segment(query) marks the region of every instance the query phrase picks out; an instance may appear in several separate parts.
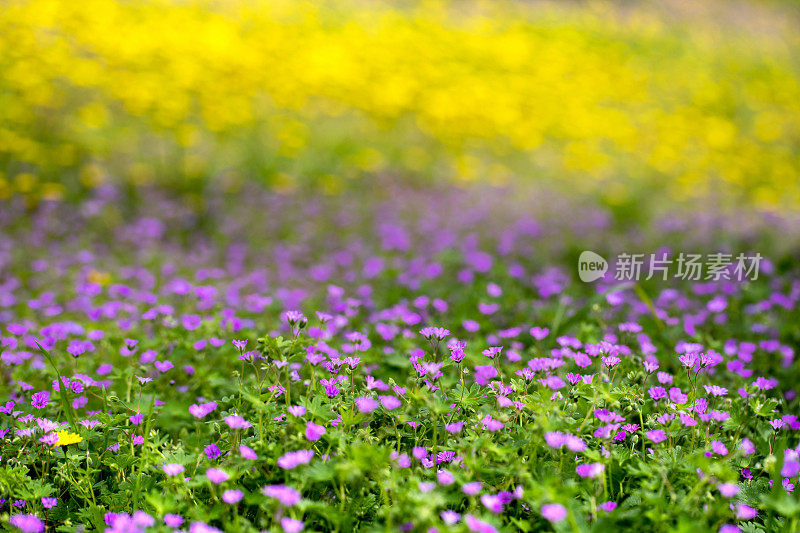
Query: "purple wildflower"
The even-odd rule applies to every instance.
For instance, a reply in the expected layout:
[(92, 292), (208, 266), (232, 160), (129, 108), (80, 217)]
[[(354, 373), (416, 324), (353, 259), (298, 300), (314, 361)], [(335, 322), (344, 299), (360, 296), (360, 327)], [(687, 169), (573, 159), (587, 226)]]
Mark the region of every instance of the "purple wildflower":
[(227, 490), (222, 494), (222, 500), (226, 503), (232, 505), (238, 503), (243, 497), (243, 492), (239, 490), (233, 489)]
[(743, 503), (739, 503), (736, 507), (736, 518), (740, 520), (750, 520), (754, 518), (758, 515), (758, 511), (756, 509), (749, 506)]
[(247, 344), (247, 339), (243, 339), (245, 340), (233, 340), (231, 341), (232, 343), (240, 352), (244, 350)]
[(277, 462), (278, 466), (287, 470), (295, 468), (301, 464), (308, 464), (315, 453), (311, 450), (300, 450), (293, 452), (288, 452), (278, 459)]
[(189, 410), (190, 414), (199, 419), (202, 419), (216, 409), (218, 404), (215, 402), (209, 402), (197, 405), (199, 404), (194, 404), (190, 405)]
[(281, 518), (281, 526), (285, 533), (298, 533), (304, 529), (304, 524), (302, 521), (286, 517)]
[(652, 399), (657, 401), (662, 399), (666, 397), (667, 393), (664, 388), (659, 386), (654, 386), (656, 387), (651, 387), (648, 391), (648, 393)]
[(499, 421), (494, 419), (488, 413), (481, 421), (484, 429), (491, 432), (497, 431), (504, 428), (506, 425)]
[(306, 427), (305, 434), (306, 438), (310, 441), (316, 441), (320, 439), (322, 435), (326, 433), (326, 430), (324, 426), (318, 425), (308, 420)]
[(296, 405), (292, 406), (288, 406), (287, 410), (291, 415), (295, 417), (300, 417), (306, 414), (306, 408), (302, 406)]
[[(50, 399), (50, 393), (47, 391), (39, 391), (41, 392), (34, 393), (31, 398), (31, 405), (38, 409), (42, 409), (49, 403)], [(31, 515), (20, 515), (23, 516), (33, 516)]]
[(222, 531), (214, 527), (209, 525), (202, 522), (193, 522), (189, 529), (189, 533), (222, 533)]
[(529, 331), (530, 335), (534, 337), (536, 340), (540, 341), (544, 339), (549, 333), (549, 328), (533, 327)]
[(218, 458), (221, 454), (221, 450), (216, 443), (212, 443), (204, 448), (205, 453), (209, 459), (214, 459)]
[(565, 444), (567, 448), (571, 451), (576, 452), (583, 452), (587, 446), (584, 441), (575, 435), (567, 434), (565, 438)]
[(168, 527), (177, 528), (181, 526), (183, 522), (183, 518), (179, 515), (173, 514), (165, 514), (164, 517), (164, 522)]
[(445, 425), (445, 429), (448, 433), (455, 434), (460, 433), (463, 427), (464, 423), (463, 421), (458, 421), (460, 422), (455, 422)]
[(493, 358), (502, 352), (503, 348), (502, 346), (492, 346), (482, 351), (483, 355), (489, 358)]
[(588, 477), (595, 478), (601, 475), (605, 469), (605, 465), (598, 463), (591, 463), (587, 464), (581, 464), (576, 467), (576, 471), (580, 477), (584, 478)]
[(388, 395), (383, 395), (378, 397), (384, 408), (388, 410), (392, 410), (401, 406), (402, 404), (400, 400), (394, 396)]
[(44, 522), (35, 515), (31, 514), (18, 514), (10, 516), (9, 523), (20, 530), (24, 533), (42, 533), (45, 529)]
[(58, 434), (54, 432), (43, 435), (39, 440), (41, 442), (48, 445), (53, 446), (58, 442), (59, 438)]
[(426, 327), (420, 330), (420, 334), (427, 339), (432, 339), (441, 340), (447, 337), (450, 333), (450, 331), (444, 328), (438, 327)]
[(270, 485), (262, 488), (262, 492), (265, 496), (276, 499), (285, 507), (290, 507), (295, 505), (300, 501), (301, 497), (300, 493), (293, 488), (282, 485)]
[(500, 514), (503, 510), (503, 503), (499, 496), (495, 495), (487, 494), (483, 494), (480, 499), (482, 504), (490, 511), (495, 514)]
[(228, 415), (224, 420), (229, 427), (233, 429), (246, 429), (251, 427), (250, 423), (242, 417), (237, 415)]
[(711, 443), (712, 451), (719, 455), (727, 455), (728, 451), (727, 447), (720, 441), (713, 440)]
[(58, 502), (57, 498), (43, 497), (42, 496), (41, 501), (41, 502), (44, 508), (46, 509), (50, 509), (56, 507)]
[(729, 483), (721, 483), (717, 485), (718, 489), (723, 496), (727, 498), (731, 498), (736, 495), (739, 491), (739, 486), (735, 484)]
[(611, 501), (608, 501), (598, 505), (598, 508), (608, 513), (608, 512), (612, 512), (619, 505), (615, 502)]
[(223, 470), (212, 467), (206, 470), (206, 476), (212, 483), (217, 484), (221, 483), (229, 479), (230, 476)]
[(547, 432), (544, 437), (548, 445), (553, 448), (560, 448), (565, 444), (566, 440), (566, 435), (560, 432)]
[(164, 473), (168, 476), (176, 476), (184, 471), (184, 466), (180, 464), (173, 463), (169, 463), (162, 466)]
[(464, 520), (468, 530), (475, 533), (497, 533), (497, 529), (490, 524), (477, 518), (471, 514), (466, 514)]
[(567, 515), (567, 510), (563, 505), (556, 503), (546, 504), (541, 507), (541, 513), (544, 518), (549, 521), (553, 523), (559, 522), (565, 519)]
[(240, 455), (245, 459), (252, 460), (257, 460), (258, 457), (254, 450), (245, 445), (239, 445), (239, 451)]
[(378, 407), (378, 402), (372, 398), (367, 396), (363, 396), (355, 399), (356, 406), (360, 413), (368, 413), (374, 410)]
[(738, 444), (739, 449), (746, 455), (749, 455), (755, 453), (756, 449), (754, 445), (750, 439), (745, 438)]
[(724, 396), (728, 394), (728, 389), (721, 387), (717, 385), (704, 385), (704, 388), (707, 394), (717, 397), (720, 396)]
[(465, 494), (470, 495), (474, 495), (481, 491), (482, 483), (478, 481), (474, 482), (469, 482), (462, 485), (462, 490)]
[(453, 474), (448, 471), (444, 470), (440, 470), (437, 474), (437, 480), (440, 484), (445, 485), (450, 485), (454, 482), (455, 478), (454, 478)]

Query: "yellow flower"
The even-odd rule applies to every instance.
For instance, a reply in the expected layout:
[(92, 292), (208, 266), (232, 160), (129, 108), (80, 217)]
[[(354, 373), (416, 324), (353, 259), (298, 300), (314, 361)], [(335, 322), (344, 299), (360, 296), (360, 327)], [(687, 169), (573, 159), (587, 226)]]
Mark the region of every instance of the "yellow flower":
[(82, 437), (77, 434), (66, 432), (68, 431), (58, 431), (58, 441), (53, 446), (65, 446), (71, 444), (78, 443), (82, 441)]
[(88, 273), (87, 278), (90, 282), (99, 284), (103, 286), (107, 285), (111, 282), (111, 277), (110, 273), (98, 271), (93, 269)]
[[(716, 21), (725, 10), (711, 9), (695, 20), (664, 16), (648, 2), (635, 2), (622, 16), (610, 0), (581, 3), (430, 0), (411, 2), (252, 0), (203, 0), (130, 2), (123, 0), (10, 0), (0, 12), (0, 50), (14, 50), (1, 55), (0, 159), (25, 171), (0, 176), (0, 200), (19, 193), (29, 201), (59, 198), (79, 186), (95, 188), (119, 176), (135, 187), (165, 180), (155, 160), (179, 161), (174, 178), (191, 182), (218, 174), (217, 168), (248, 168), (263, 161), (262, 178), (282, 193), (311, 181), (326, 194), (339, 193), (348, 179), (392, 169), (402, 176), (500, 184), (508, 181), (557, 178), (568, 191), (595, 193), (616, 206), (643, 194), (684, 201), (705, 196), (769, 206), (799, 207), (800, 71), (794, 67), (800, 36), (783, 10), (747, 3), (771, 31), (737, 20), (735, 29)], [(254, 158), (248, 139), (265, 151)], [(222, 188), (241, 186), (227, 176)]]

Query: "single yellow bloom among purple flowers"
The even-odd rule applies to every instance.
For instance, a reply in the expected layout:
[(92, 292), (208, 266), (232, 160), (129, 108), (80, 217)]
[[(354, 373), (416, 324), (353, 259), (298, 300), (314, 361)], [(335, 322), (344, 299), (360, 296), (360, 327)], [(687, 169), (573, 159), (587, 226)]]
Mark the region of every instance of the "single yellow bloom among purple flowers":
[(81, 442), (83, 440), (81, 436), (70, 432), (63, 430), (57, 432), (58, 439), (53, 446), (65, 446), (67, 445)]

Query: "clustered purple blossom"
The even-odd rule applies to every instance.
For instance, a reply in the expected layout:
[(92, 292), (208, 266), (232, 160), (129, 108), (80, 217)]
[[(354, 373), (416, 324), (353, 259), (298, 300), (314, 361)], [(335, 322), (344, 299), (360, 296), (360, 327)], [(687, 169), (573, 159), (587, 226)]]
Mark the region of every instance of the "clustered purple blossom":
[[(686, 446), (696, 434), (701, 460), (718, 464), (734, 460), (743, 480), (697, 472), (707, 498), (724, 498), (732, 520), (753, 520), (760, 511), (736, 499), (753, 478), (767, 484), (763, 460), (776, 441), (800, 429), (798, 417), (775, 409), (760, 418), (768, 439), (726, 431), (732, 423), (742, 423), (731, 407), (736, 401), (755, 411), (769, 398), (797, 399), (790, 383), (762, 373), (754, 358), (764, 354), (789, 367), (795, 354), (766, 321), (753, 325), (758, 341), (721, 340), (705, 346), (701, 327), (724, 324), (741, 287), (732, 283), (697, 284), (695, 293), (670, 288), (654, 295), (652, 306), (644, 305), (629, 291), (606, 291), (609, 280), (600, 280), (602, 323), (585, 336), (548, 320), (547, 304), (562, 293), (568, 302), (566, 274), (557, 268), (540, 270), (519, 263), (511, 252), (528, 232), (512, 226), (492, 252), (478, 235), (466, 236), (453, 227), (425, 241), (420, 257), (411, 257), (413, 233), (388, 216), (377, 228), (379, 253), (360, 243), (337, 250), (331, 262), (309, 265), (293, 246), (271, 250), (276, 269), (250, 270), (244, 249), (231, 245), (224, 269), (203, 259), (213, 254), (203, 245), (186, 257), (192, 268), (163, 263), (156, 272), (137, 266), (107, 286), (87, 280), (89, 258), (76, 269), (75, 298), (43, 290), (25, 302), (37, 313), (8, 325), (0, 356), (8, 367), (39, 368), (36, 345), (72, 354), (75, 371), (52, 382), (41, 380), (48, 391), (17, 381), (10, 399), (0, 410), (12, 423), (0, 433), (44, 449), (59, 442), (58, 430), (80, 433), (93, 449), (101, 432), (114, 432), (96, 397), (115, 387), (121, 373), (140, 396), (120, 417), (127, 431), (119, 442), (102, 443), (109, 456), (148, 442), (133, 455), (160, 459), (151, 466), (170, 487), (201, 485), (232, 508), (249, 503), (239, 481), (274, 472), (287, 484), (309, 470), (321, 476), (347, 453), (338, 447), (340, 436), (368, 431), (392, 441), (390, 466), (424, 476), (409, 485), (423, 497), (437, 502), (442, 494), (473, 499), (466, 505), (436, 511), (443, 522), (477, 531), (497, 531), (492, 521), (510, 509), (521, 509), (557, 524), (571, 515), (556, 495), (522, 500), (521, 489), (475, 473), (458, 443), (470, 439), (496, 444), (515, 435), (535, 411), (536, 426), (524, 439), (545, 446), (542, 461), (555, 459), (575, 486), (599, 488), (616, 467), (612, 454), (622, 450), (650, 464), (674, 442)], [(150, 428), (171, 409), (197, 429), (196, 461), (158, 448), (163, 434)], [(481, 283), (480, 297), (462, 318), (453, 319), (447, 312), (462, 304), (429, 287), (441, 282), (451, 266), (438, 257), (455, 246), (453, 279), (463, 284)], [(800, 285), (775, 278), (770, 294), (736, 312), (757, 317), (774, 309), (795, 309), (800, 298)], [(267, 485), (262, 489), (284, 531), (302, 531), (307, 525), (283, 512), (301, 502), (301, 494), (287, 485)], [(200, 379), (217, 363), (216, 354), (233, 361), (248, 387), (229, 381), (231, 396), (203, 397), (225, 388)], [(138, 511), (105, 515), (109, 531), (140, 531), (156, 524), (152, 515)], [(793, 491), (800, 471), (797, 449), (784, 450), (778, 490)], [(275, 314), (268, 340), (291, 334), (271, 353), (260, 336), (255, 350), (245, 351), (263, 313)], [(128, 244), (142, 239), (152, 246), (168, 228), (154, 229), (158, 221), (138, 220), (125, 230)], [(383, 272), (393, 271), (392, 284), (413, 295), (385, 304), (370, 281)], [(498, 282), (515, 279), (533, 296), (518, 313), (496, 299), (514, 292)], [(11, 300), (23, 293), (14, 282), (0, 286), (1, 321), (13, 317)], [(684, 339), (668, 347), (643, 325), (653, 318)], [(44, 523), (34, 514), (12, 514), (8, 523), (24, 531), (43, 531)], [(634, 385), (623, 398), (593, 393), (625, 379)], [(314, 448), (294, 451), (263, 445), (274, 432), (294, 445)], [(168, 346), (154, 346), (151, 331), (172, 331)], [(187, 399), (177, 410), (159, 391), (166, 389)], [(87, 316), (94, 329), (88, 330), (68, 317), (72, 312)], [(196, 521), (186, 525), (191, 532), (218, 531), (213, 526)], [(164, 525), (182, 528), (183, 516), (165, 513)], [(56, 255), (59, 276), (68, 271), (73, 260)], [(111, 361), (86, 367), (90, 358), (108, 352)], [(616, 500), (596, 504), (601, 513), (614, 513)], [(56, 498), (40, 498), (45, 510), (59, 506)], [(30, 504), (10, 497), (12, 513)], [(326, 311), (300, 312), (317, 300)], [(295, 287), (289, 278), (313, 280), (304, 288)], [(69, 405), (80, 419), (65, 422)], [(408, 369), (408, 381), (401, 381), (398, 369)], [(434, 400), (417, 410), (421, 397)], [(579, 408), (580, 417), (561, 416)], [(549, 409), (544, 417), (533, 401)], [(308, 250), (311, 240), (296, 248)]]
[(300, 450), (295, 452), (288, 452), (278, 459), (277, 463), (281, 468), (289, 470), (293, 469), (302, 464), (308, 464), (314, 456), (313, 450)]

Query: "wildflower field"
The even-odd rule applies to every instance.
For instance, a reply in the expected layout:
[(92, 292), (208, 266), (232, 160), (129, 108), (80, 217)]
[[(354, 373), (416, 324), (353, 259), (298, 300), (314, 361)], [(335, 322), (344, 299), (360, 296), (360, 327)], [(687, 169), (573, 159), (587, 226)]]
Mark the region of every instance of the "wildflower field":
[(800, 13), (793, 2), (479, 2), (3, 0), (0, 14), (0, 527), (11, 532), (253, 531), (568, 532), (800, 532), (800, 362)]

